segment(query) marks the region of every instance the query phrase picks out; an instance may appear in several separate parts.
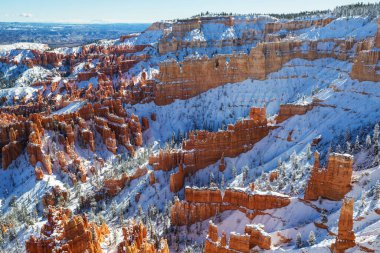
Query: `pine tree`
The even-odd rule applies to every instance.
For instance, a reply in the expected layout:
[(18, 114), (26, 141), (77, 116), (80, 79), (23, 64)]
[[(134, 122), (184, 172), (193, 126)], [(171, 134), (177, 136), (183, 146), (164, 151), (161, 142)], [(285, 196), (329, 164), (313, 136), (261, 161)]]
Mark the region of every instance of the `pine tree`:
[(312, 155), (311, 149), (311, 145), (309, 143), (307, 146), (306, 155), (308, 160), (310, 160)]
[(302, 246), (302, 238), (300, 232), (298, 232), (296, 236), (296, 244), (297, 248), (301, 248)]
[(316, 240), (315, 235), (313, 231), (310, 231), (308, 241), (309, 245), (312, 246), (316, 243)]
[(325, 210), (323, 209), (321, 213), (321, 222), (323, 223), (327, 223), (328, 221), (327, 215)]
[(243, 169), (243, 176), (242, 174), (243, 184), (245, 184), (243, 183), (247, 180), (248, 174), (248, 166), (244, 166)]
[(213, 173), (211, 171), (209, 178), (209, 183), (210, 187), (214, 186), (215, 182), (215, 178)]
[(369, 148), (370, 148), (372, 144), (370, 135), (367, 135), (366, 138), (366, 147)]
[(233, 166), (232, 169), (232, 178), (235, 179), (237, 175), (237, 170), (235, 166)]
[(346, 143), (346, 151), (347, 153), (351, 153), (351, 144), (348, 140)]
[(378, 180), (374, 188), (374, 199), (376, 200), (380, 200), (380, 183)]
[(224, 172), (221, 177), (221, 189), (224, 189), (225, 185), (225, 181)]
[(356, 138), (354, 148), (357, 153), (360, 149), (360, 144), (359, 137), (357, 134)]
[(373, 142), (374, 142), (378, 141), (379, 137), (379, 126), (377, 123), (374, 128), (373, 138)]

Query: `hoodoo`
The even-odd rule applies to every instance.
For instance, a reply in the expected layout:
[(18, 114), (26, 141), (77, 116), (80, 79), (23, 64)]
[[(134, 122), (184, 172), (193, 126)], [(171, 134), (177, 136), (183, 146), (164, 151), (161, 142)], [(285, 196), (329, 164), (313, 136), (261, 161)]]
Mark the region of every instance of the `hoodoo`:
[(319, 169), (319, 153), (315, 151), (314, 158), (314, 165), (312, 171), (312, 173), (307, 186), (304, 198), (307, 200), (316, 200), (321, 197), (333, 200), (340, 200), (344, 198), (345, 194), (351, 190), (351, 181), (353, 169), (353, 158), (351, 155), (334, 153), (329, 155), (327, 169)]

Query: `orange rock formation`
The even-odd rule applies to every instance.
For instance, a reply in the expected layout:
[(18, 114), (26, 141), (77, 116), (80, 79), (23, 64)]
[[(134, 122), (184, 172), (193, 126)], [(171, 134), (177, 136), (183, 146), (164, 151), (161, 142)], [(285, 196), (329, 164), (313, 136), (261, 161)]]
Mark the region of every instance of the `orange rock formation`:
[(185, 188), (185, 201), (178, 201), (173, 204), (171, 215), (172, 224), (177, 225), (187, 225), (202, 221), (212, 217), (219, 213), (229, 210), (239, 210), (248, 214), (247, 210), (252, 210), (259, 211), (287, 206), (290, 202), (289, 196), (278, 194), (270, 194), (248, 191), (241, 191), (233, 189), (228, 189), (225, 191), (223, 197), (220, 190), (215, 188), (209, 189), (201, 189)]
[[(310, 41), (306, 42), (296, 41), (286, 41), (259, 43), (256, 47), (252, 48), (249, 54), (218, 55), (210, 59), (206, 58), (198, 59), (189, 59), (179, 63), (175, 61), (168, 61), (160, 63), (160, 72), (159, 76), (160, 84), (156, 86), (154, 102), (158, 105), (163, 105), (171, 103), (176, 99), (188, 99), (208, 90), (227, 83), (233, 83), (242, 81), (250, 78), (262, 80), (270, 73), (277, 71), (287, 62), (292, 59), (297, 58), (312, 60), (328, 57), (338, 58), (343, 60), (347, 58), (347, 50), (351, 49), (354, 43), (353, 41), (326, 40), (322, 41)], [(335, 43), (333, 51), (317, 49), (319, 44), (323, 44), (329, 42)]]
[(306, 189), (304, 198), (307, 200), (316, 200), (320, 197), (326, 198), (332, 200), (340, 200), (344, 198), (345, 194), (351, 190), (351, 181), (352, 173), (353, 157), (349, 155), (345, 154), (340, 154), (334, 153), (329, 155), (328, 161), (328, 165), (326, 169), (319, 169), (319, 153), (315, 152), (314, 156), (315, 160), (313, 169)]
[(149, 163), (156, 170), (160, 170), (169, 171), (182, 164), (178, 172), (172, 175), (171, 184), (171, 189), (174, 193), (183, 187), (183, 177), (190, 175), (203, 168), (216, 162), (224, 156), (230, 157), (234, 157), (251, 149), (253, 145), (267, 135), (270, 129), (267, 124), (266, 113), (265, 108), (251, 108), (250, 114), (250, 118), (238, 122), (234, 125), (229, 125), (227, 131), (211, 132), (204, 131), (190, 132), (188, 140), (183, 141), (181, 150), (160, 151), (158, 155), (149, 157)]
[(210, 220), (208, 236), (205, 243), (205, 252), (210, 253), (221, 253), (219, 252), (228, 253), (249, 253), (253, 247), (258, 246), (262, 249), (270, 250), (271, 244), (271, 236), (264, 231), (262, 226), (256, 225), (247, 225), (245, 228), (245, 234), (243, 235), (231, 232), (230, 237), (229, 245), (226, 244), (226, 236), (224, 232), (221, 238), (218, 237), (218, 229)]
[(46, 253), (61, 252), (80, 253), (84, 252), (95, 253), (101, 253), (102, 251), (100, 244), (104, 239), (104, 238), (109, 232), (108, 227), (104, 224), (100, 227), (88, 222), (87, 218), (84, 216), (72, 216), (70, 211), (67, 209), (49, 209), (48, 222), (41, 228), (41, 238), (32, 237), (26, 241), (26, 253)]
[(167, 242), (165, 239), (161, 239), (160, 244), (157, 248), (154, 243), (149, 241), (147, 237), (147, 231), (145, 227), (141, 222), (137, 225), (133, 220), (129, 227), (123, 229), (123, 235), (124, 239), (118, 246), (118, 253), (127, 253), (131, 252), (135, 253), (169, 253), (169, 250)]
[(332, 245), (332, 250), (335, 252), (339, 253), (343, 253), (348, 249), (353, 247), (356, 245), (355, 240), (355, 235), (353, 231), (353, 217), (354, 199), (350, 198), (352, 199), (344, 199), (341, 210), (339, 219), (338, 228), (338, 234), (336, 238), (335, 244)]

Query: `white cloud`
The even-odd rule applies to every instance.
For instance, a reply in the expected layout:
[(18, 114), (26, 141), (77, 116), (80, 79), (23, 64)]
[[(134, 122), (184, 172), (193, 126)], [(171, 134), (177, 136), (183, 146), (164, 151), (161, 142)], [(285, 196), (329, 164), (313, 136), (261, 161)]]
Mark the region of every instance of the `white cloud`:
[(22, 13), (21, 12), (20, 17), (28, 18), (32, 18), (30, 17), (34, 16), (30, 13)]

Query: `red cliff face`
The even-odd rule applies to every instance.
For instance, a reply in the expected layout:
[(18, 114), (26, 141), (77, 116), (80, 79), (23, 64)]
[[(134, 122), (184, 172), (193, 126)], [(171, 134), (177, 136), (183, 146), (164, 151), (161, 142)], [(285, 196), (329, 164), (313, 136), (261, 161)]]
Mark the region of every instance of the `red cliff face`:
[(167, 242), (165, 239), (161, 239), (159, 247), (156, 249), (154, 243), (149, 241), (147, 237), (147, 231), (145, 227), (141, 222), (137, 225), (133, 220), (129, 227), (123, 228), (123, 235), (124, 239), (118, 246), (118, 253), (142, 252), (147, 253), (169, 253), (169, 250)]
[(277, 194), (270, 195), (252, 192), (248, 192), (231, 189), (227, 189), (224, 193), (222, 198), (222, 192), (218, 189), (199, 189), (185, 188), (185, 200), (181, 202), (179, 200), (173, 204), (171, 215), (172, 224), (177, 225), (186, 225), (205, 220), (212, 217), (218, 213), (228, 210), (239, 210), (243, 212), (247, 210), (264, 210), (283, 207), (290, 204), (290, 200), (288, 196)]
[(338, 225), (338, 234), (336, 238), (335, 244), (332, 245), (332, 247), (333, 251), (339, 253), (343, 253), (348, 249), (353, 247), (356, 245), (355, 240), (355, 235), (353, 231), (353, 217), (354, 199), (344, 199), (341, 210)]
[(29, 126), (24, 117), (6, 113), (0, 113), (0, 144), (1, 152), (2, 168), (7, 169), (10, 164), (19, 156), (25, 147), (25, 143), (28, 138), (29, 132)]
[(375, 40), (375, 47), (380, 48), (380, 18), (378, 18), (378, 25), (377, 32)]
[(339, 154), (334, 153), (329, 156), (327, 168), (320, 170), (319, 165), (319, 155), (317, 151), (314, 156), (315, 160), (314, 165), (310, 179), (307, 186), (304, 198), (307, 200), (316, 200), (320, 197), (326, 198), (332, 200), (340, 200), (344, 198), (345, 194), (351, 190), (351, 181), (352, 173), (353, 157), (349, 155)]
[(66, 209), (49, 209), (48, 222), (41, 228), (41, 237), (37, 238), (31, 237), (26, 243), (26, 253), (49, 253), (58, 252), (83, 253), (81, 252), (97, 253), (101, 253), (102, 251), (100, 244), (103, 240), (105, 235), (109, 234), (109, 230), (105, 224), (98, 228), (95, 224), (90, 224), (85, 216), (71, 216), (71, 212)]
[(271, 246), (271, 238), (263, 229), (263, 228), (257, 225), (247, 225), (245, 228), (245, 234), (243, 235), (231, 232), (230, 236), (229, 245), (226, 244), (226, 236), (224, 232), (222, 237), (218, 239), (218, 230), (217, 226), (210, 222), (208, 236), (205, 243), (205, 253), (217, 253), (221, 252), (226, 253), (249, 253), (253, 247), (258, 246), (262, 249), (269, 250)]
[(367, 81), (380, 82), (380, 76), (378, 73), (380, 69), (378, 65), (378, 61), (380, 60), (380, 52), (377, 50), (373, 50), (373, 47), (380, 48), (380, 19), (378, 19), (378, 28), (376, 36), (375, 41), (371, 40), (366, 40), (359, 43), (357, 47), (356, 54), (350, 75), (352, 79), (357, 79), (360, 81)]
[(277, 123), (281, 123), (286, 120), (296, 115), (302, 115), (309, 111), (313, 108), (314, 105), (313, 104), (305, 105), (285, 104), (286, 105), (280, 105), (280, 109), (278, 115), (276, 119)]
[(352, 67), (352, 71), (350, 74), (351, 78), (356, 79), (360, 81), (367, 81), (380, 82), (380, 74), (379, 76), (378, 72), (380, 69), (377, 65), (379, 60), (380, 60), (380, 53), (379, 51), (365, 50), (367, 51), (362, 51), (358, 53), (355, 59)]
[(308, 28), (312, 26), (317, 26), (322, 27), (327, 25), (335, 19), (332, 18), (325, 18), (327, 19), (311, 20), (304, 20), (298, 21), (282, 22), (268, 23), (265, 25), (265, 29), (264, 33), (267, 34), (271, 33), (275, 33), (281, 30), (286, 30), (290, 31)]
[(181, 150), (160, 151), (157, 155), (149, 158), (149, 164), (153, 166), (155, 170), (160, 170), (169, 171), (182, 164), (184, 171), (179, 170), (179, 172), (172, 175), (171, 184), (171, 190), (175, 192), (179, 190), (183, 187), (183, 176), (187, 176), (216, 162), (224, 156), (230, 157), (234, 157), (251, 149), (253, 145), (267, 135), (270, 129), (267, 124), (266, 113), (265, 108), (251, 108), (250, 118), (238, 122), (234, 125), (229, 125), (227, 131), (211, 132), (204, 131), (190, 132), (188, 140), (183, 141)]
[[(263, 43), (259, 43), (256, 47), (252, 48), (250, 54), (219, 55), (212, 58), (190, 59), (180, 63), (173, 61), (160, 63), (160, 73), (158, 78), (161, 84), (156, 86), (154, 102), (158, 105), (163, 105), (171, 103), (176, 99), (188, 99), (208, 90), (227, 83), (233, 83), (240, 82), (249, 78), (263, 80), (270, 73), (277, 71), (282, 68), (283, 64), (294, 58), (313, 60), (321, 58), (330, 57), (341, 59), (347, 59), (347, 50), (351, 49), (353, 45), (353, 41), (347, 41), (331, 40), (329, 41), (311, 41), (307, 42), (295, 41), (287, 41)], [(331, 42), (336, 43), (332, 51), (318, 49), (318, 45), (326, 42)]]

